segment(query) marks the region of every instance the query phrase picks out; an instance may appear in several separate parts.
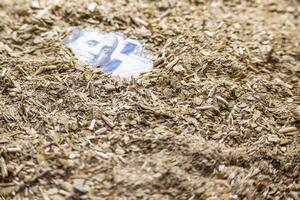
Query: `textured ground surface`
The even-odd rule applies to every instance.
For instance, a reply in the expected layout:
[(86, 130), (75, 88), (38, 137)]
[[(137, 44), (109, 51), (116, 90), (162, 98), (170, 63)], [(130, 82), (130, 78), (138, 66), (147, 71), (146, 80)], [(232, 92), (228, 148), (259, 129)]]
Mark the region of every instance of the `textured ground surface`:
[[(90, 1), (42, 1), (35, 3), (25, 0), (0, 0), (0, 199), (43, 199), (47, 200), (76, 199), (258, 199), (300, 199), (300, 135), (299, 131), (300, 101), (299, 93), (300, 71), (300, 1), (292, 0), (212, 1), (196, 0), (170, 1), (131, 0), (97, 1), (95, 5)], [(147, 44), (147, 48), (157, 57), (154, 70), (134, 80), (125, 81), (94, 71), (79, 63), (61, 41), (65, 36), (69, 26), (93, 27), (105, 31), (120, 31)]]

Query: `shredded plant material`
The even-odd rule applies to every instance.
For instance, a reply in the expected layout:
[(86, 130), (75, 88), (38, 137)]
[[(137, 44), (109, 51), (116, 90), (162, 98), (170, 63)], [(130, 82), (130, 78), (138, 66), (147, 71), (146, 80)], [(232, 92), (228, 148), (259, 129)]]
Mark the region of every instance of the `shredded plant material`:
[[(300, 93), (300, 3), (296, 0), (209, 1), (199, 0), (130, 0), (98, 1), (72, 0), (0, 0), (0, 199), (41, 199), (50, 200), (73, 199), (240, 199), (300, 199)], [(68, 33), (68, 27), (78, 27), (93, 28), (107, 32), (121, 32), (147, 45), (146, 49), (156, 56), (153, 70), (130, 80), (123, 80), (81, 64), (63, 42)]]

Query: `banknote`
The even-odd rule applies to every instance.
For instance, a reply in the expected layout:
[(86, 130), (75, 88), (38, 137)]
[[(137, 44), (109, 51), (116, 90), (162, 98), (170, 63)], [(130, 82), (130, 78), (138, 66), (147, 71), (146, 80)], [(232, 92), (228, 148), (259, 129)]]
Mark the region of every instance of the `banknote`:
[(153, 56), (145, 51), (144, 46), (138, 41), (133, 39), (125, 38), (121, 33), (113, 32), (105, 33), (95, 30), (74, 28), (69, 36), (64, 39), (64, 42), (69, 49), (73, 52), (76, 57), (80, 61), (84, 63), (101, 69), (105, 73), (111, 73), (122, 77), (126, 77), (137, 76), (141, 73), (150, 71), (153, 66)]

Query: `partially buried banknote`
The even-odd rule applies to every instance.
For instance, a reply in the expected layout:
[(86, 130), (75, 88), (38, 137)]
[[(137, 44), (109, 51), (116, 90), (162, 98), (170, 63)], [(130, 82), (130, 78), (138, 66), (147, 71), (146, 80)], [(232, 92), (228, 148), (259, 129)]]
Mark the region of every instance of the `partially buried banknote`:
[(75, 28), (68, 37), (64, 39), (64, 42), (68, 48), (70, 48), (78, 60), (94, 67), (100, 67), (104, 73), (111, 73), (118, 76), (127, 78), (128, 77), (135, 77), (141, 73), (150, 71), (153, 66), (153, 56), (146, 53), (144, 48), (142, 44), (136, 40), (130, 39), (124, 39), (122, 34), (113, 32), (111, 33), (102, 33), (95, 30), (83, 29)]

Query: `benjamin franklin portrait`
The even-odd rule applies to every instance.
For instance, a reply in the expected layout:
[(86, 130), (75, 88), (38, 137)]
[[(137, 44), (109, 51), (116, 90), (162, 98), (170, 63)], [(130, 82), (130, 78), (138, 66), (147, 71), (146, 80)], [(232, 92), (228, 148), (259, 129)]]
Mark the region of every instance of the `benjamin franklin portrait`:
[(82, 30), (76, 29), (72, 31), (71, 35), (67, 37), (64, 41), (65, 43), (72, 51), (79, 60), (88, 64), (95, 67), (102, 67), (108, 64), (111, 60), (111, 56), (113, 52), (114, 52), (118, 45), (118, 39), (114, 34), (110, 33), (106, 33), (102, 34), (96, 31), (90, 30)]

